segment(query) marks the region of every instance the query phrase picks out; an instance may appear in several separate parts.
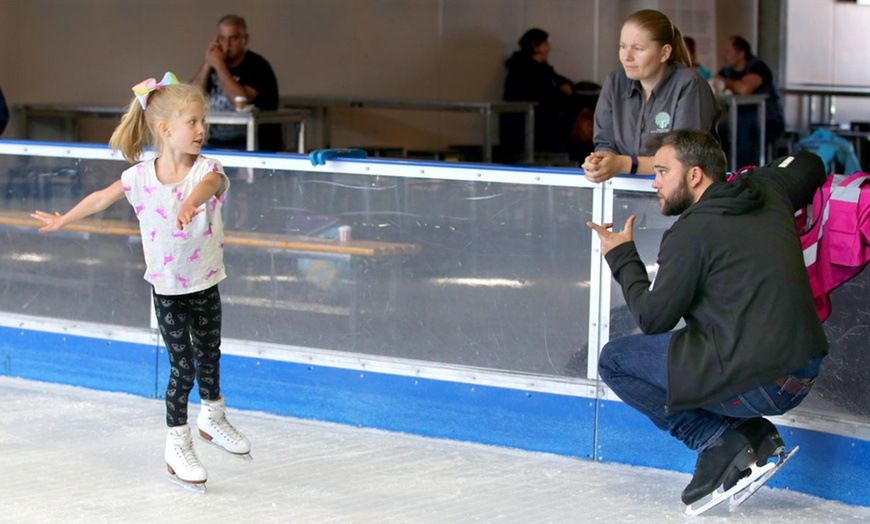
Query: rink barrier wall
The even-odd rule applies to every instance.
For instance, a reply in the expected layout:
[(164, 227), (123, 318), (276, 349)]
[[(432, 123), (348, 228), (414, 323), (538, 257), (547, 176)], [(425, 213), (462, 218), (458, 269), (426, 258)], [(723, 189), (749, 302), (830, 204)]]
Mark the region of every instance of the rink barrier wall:
[[(595, 460), (692, 473), (696, 456), (625, 403), (569, 392), (553, 392), (530, 388), (497, 386), (415, 376), (306, 362), (303, 354), (294, 362), (233, 353), (231, 348), (222, 357), (223, 393), (230, 408), (261, 411), (280, 415), (464, 441)], [(161, 399), (169, 366), (155, 334), (144, 333), (130, 337), (136, 330), (115, 330), (129, 340), (110, 340), (74, 334), (76, 327), (53, 332), (17, 327), (7, 320), (0, 330), (0, 374)], [(780, 425), (786, 445), (802, 447), (793, 460), (768, 484), (846, 503), (870, 506), (870, 488), (865, 477), (870, 468), (870, 443), (864, 440)], [(418, 375), (430, 372), (418, 366)], [(190, 402), (199, 401), (194, 390)], [(586, 392), (600, 391), (589, 387)]]
[[(231, 407), (309, 419), (530, 450), (592, 459), (593, 454), (595, 404), (590, 397), (499, 387), (306, 363), (304, 356), (296, 362), (232, 354), (230, 349), (224, 351), (221, 361), (222, 393)], [(0, 374), (153, 398), (163, 398), (170, 367), (162, 344), (115, 341), (66, 333), (56, 333), (12, 327), (0, 327), (0, 361), (4, 362)], [(190, 402), (200, 401), (194, 387)], [(148, 335), (139, 338), (147, 342)]]
[[(591, 459), (687, 472), (693, 470), (695, 455), (596, 382), (597, 351), (588, 351), (587, 379), (553, 376), (528, 376), (521, 373), (388, 358), (316, 348), (290, 347), (223, 339), (222, 389), (231, 408), (255, 410), (284, 415)], [(0, 312), (0, 374), (161, 399), (168, 370), (164, 350), (155, 329), (86, 323)], [(870, 460), (870, 427), (852, 420), (796, 411), (775, 420), (789, 445), (802, 446), (792, 462), (770, 484), (852, 504), (870, 506), (870, 489), (865, 480)], [(342, 160), (317, 169), (336, 173), (394, 177), (588, 188), (594, 190), (592, 221), (613, 222), (615, 191), (649, 191), (649, 180), (621, 177), (600, 185), (588, 184), (574, 172), (521, 169), (487, 165), (447, 166), (442, 163)], [(588, 348), (601, 348), (609, 338), (611, 276), (592, 235)], [(118, 159), (106, 147), (0, 141), (0, 154), (107, 160)], [(228, 167), (312, 171), (306, 157), (241, 153), (211, 155)]]

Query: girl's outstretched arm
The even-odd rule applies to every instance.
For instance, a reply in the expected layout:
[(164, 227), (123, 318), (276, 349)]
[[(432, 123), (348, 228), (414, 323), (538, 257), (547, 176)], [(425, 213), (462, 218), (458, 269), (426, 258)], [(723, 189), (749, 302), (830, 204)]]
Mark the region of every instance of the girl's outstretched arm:
[(47, 225), (39, 229), (40, 233), (58, 230), (67, 225), (103, 210), (124, 197), (122, 182), (118, 180), (110, 186), (92, 193), (83, 199), (67, 213), (62, 215), (57, 212), (53, 214), (37, 210), (30, 215), (43, 222)]

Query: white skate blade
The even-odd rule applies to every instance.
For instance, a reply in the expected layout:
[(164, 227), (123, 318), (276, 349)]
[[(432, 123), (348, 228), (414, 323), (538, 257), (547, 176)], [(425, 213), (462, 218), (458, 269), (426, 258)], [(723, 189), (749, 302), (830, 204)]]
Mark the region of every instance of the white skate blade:
[(777, 455), (778, 461), (768, 463), (761, 467), (758, 467), (753, 464), (752, 473), (744, 480), (750, 480), (745, 488), (739, 491), (734, 493), (729, 503), (731, 509), (735, 508), (743, 503), (771, 479), (798, 450), (800, 446), (796, 446), (788, 452), (783, 452)]
[(219, 444), (208, 438), (204, 436), (200, 433), (199, 437), (203, 441), (233, 456), (249, 462), (253, 460), (253, 458), (250, 453), (250, 452), (242, 454), (233, 452), (228, 450)]
[(185, 481), (172, 474), (168, 477), (171, 482), (178, 485), (192, 492), (203, 495), (206, 494), (207, 490), (205, 482), (197, 483)]
[(762, 466), (757, 466), (753, 463), (751, 467), (753, 472), (748, 476), (741, 479), (733, 486), (727, 490), (720, 486), (710, 494), (690, 505), (686, 506), (686, 515), (692, 516), (696, 516), (704, 513), (724, 502), (733, 496), (747, 489), (753, 481), (775, 467), (776, 463), (768, 463)]

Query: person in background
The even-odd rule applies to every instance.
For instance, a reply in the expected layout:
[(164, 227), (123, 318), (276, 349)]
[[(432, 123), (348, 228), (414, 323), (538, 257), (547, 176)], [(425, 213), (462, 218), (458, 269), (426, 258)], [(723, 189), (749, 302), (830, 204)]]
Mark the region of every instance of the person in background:
[[(508, 72), (504, 84), (504, 101), (515, 101), (538, 102), (535, 108), (534, 143), (536, 151), (555, 152), (567, 152), (573, 119), (571, 104), (573, 85), (569, 79), (557, 73), (548, 62), (551, 47), (548, 33), (542, 29), (532, 28), (525, 32), (519, 40), (519, 47), (505, 63)], [(500, 145), (511, 157), (519, 157), (525, 146), (524, 123), (525, 115), (516, 113), (505, 113), (500, 116)]]
[[(260, 55), (247, 49), (250, 38), (244, 18), (230, 13), (218, 21), (218, 35), (206, 47), (205, 60), (191, 83), (198, 86), (209, 94), (212, 112), (235, 111), (234, 98), (241, 96), (249, 103), (261, 110), (276, 110), (279, 105), (279, 90), (274, 72), (268, 61)], [(246, 131), (243, 125), (209, 125), (209, 139), (206, 146), (211, 148), (244, 150), (246, 146)], [(258, 151), (283, 151), (283, 144), (280, 124), (267, 124), (259, 126), (258, 135), (259, 140)]]
[(7, 103), (5, 97), (3, 93), (2, 88), (0, 88), (0, 136), (4, 132), (9, 120), (9, 112)]
[(593, 182), (603, 182), (619, 174), (653, 174), (652, 153), (644, 147), (651, 136), (683, 128), (695, 128), (714, 131), (721, 111), (718, 102), (709, 84), (693, 69), (681, 32), (663, 13), (655, 10), (642, 10), (634, 13), (625, 20), (620, 33), (619, 56), (623, 68), (610, 73), (604, 82), (595, 111), (594, 124), (595, 151), (586, 157), (582, 165), (586, 178)]
[[(619, 398), (698, 453), (694, 476), (681, 494), (683, 502), (690, 506), (721, 486), (730, 490), (756, 461), (760, 467), (784, 451), (784, 444), (775, 426), (762, 416), (781, 415), (801, 403), (812, 387), (829, 346), (816, 309), (793, 214), (810, 203), (827, 176), (819, 156), (803, 151), (726, 181), (726, 159), (716, 139), (706, 131), (684, 129), (653, 137), (648, 147), (655, 152), (653, 188), (657, 190), (662, 214), (678, 218), (662, 237), (657, 260), (658, 270), (652, 282), (633, 242), (634, 214), (628, 218), (622, 231), (610, 231), (614, 224), (587, 223), (601, 240), (601, 251), (643, 333), (611, 339), (601, 350), (598, 373)], [(682, 318), (686, 326), (673, 332)]]
[(691, 37), (685, 36), (684, 39), (685, 44), (689, 53), (690, 61), (693, 68), (706, 80), (710, 80), (712, 77), (712, 72), (697, 61), (697, 48), (696, 41)]
[[(145, 278), (151, 285), (155, 315), (166, 347), (170, 365), (170, 373), (165, 397), (167, 433), (164, 456), (168, 470), (177, 481), (204, 491), (207, 473), (195, 453), (188, 418), (188, 396), (196, 382), (202, 405), (197, 420), (198, 435), (233, 454), (249, 456), (251, 442), (227, 421), (220, 379), (222, 309), (218, 283), (226, 278), (223, 256), (223, 228), (221, 210), (229, 183), (220, 163), (200, 154), (206, 130), (207, 97), (199, 87), (180, 83), (172, 73), (167, 73), (159, 83), (152, 78), (133, 86), (135, 96), (110, 140), (111, 147), (135, 165), (124, 171), (116, 182), (87, 196), (65, 214), (35, 211), (31, 216), (45, 223), (40, 232), (54, 231), (101, 211), (125, 197), (134, 208), (140, 225), (146, 270)], [(146, 146), (154, 146), (159, 156), (138, 163)]]
[[(783, 134), (785, 128), (784, 113), (779, 92), (772, 71), (764, 61), (752, 53), (750, 44), (741, 36), (731, 36), (723, 48), (723, 57), (726, 67), (721, 69), (716, 78), (723, 84), (726, 91), (737, 95), (760, 94), (767, 94), (765, 144), (771, 144)], [(738, 109), (737, 158), (738, 166), (729, 166), (733, 172), (741, 167), (757, 164), (760, 158), (759, 143), (759, 126), (755, 106), (743, 106)], [(720, 133), (726, 143), (726, 151), (730, 146), (728, 128), (724, 124)]]

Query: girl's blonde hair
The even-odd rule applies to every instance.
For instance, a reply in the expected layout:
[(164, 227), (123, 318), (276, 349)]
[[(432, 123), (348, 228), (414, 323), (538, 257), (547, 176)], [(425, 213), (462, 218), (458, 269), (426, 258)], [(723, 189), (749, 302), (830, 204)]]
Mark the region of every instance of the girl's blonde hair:
[(631, 23), (648, 32), (651, 40), (658, 42), (663, 46), (670, 44), (672, 51), (668, 62), (681, 64), (688, 67), (692, 65), (689, 53), (680, 30), (662, 12), (650, 9), (636, 11), (626, 19), (623, 25)]
[(200, 102), (207, 113), (209, 106), (209, 98), (199, 87), (188, 84), (172, 84), (160, 88), (147, 95), (147, 108), (143, 110), (138, 99), (134, 97), (130, 104), (129, 108), (112, 134), (108, 145), (115, 151), (119, 151), (128, 162), (134, 163), (138, 161), (146, 147), (152, 147), (160, 153), (162, 148), (162, 142), (158, 131), (160, 122), (168, 122), (179, 116), (191, 103)]

